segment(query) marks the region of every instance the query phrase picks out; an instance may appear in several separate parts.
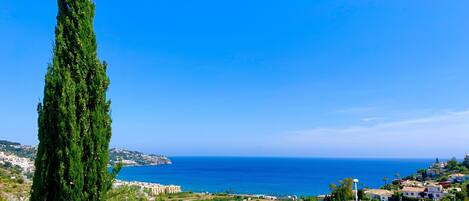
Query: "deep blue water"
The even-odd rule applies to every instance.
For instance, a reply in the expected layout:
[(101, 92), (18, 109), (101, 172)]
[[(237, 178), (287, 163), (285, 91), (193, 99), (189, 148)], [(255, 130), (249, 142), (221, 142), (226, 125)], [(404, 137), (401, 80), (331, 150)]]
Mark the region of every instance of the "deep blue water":
[(172, 157), (173, 165), (160, 166), (126, 167), (119, 173), (118, 178), (123, 180), (153, 182), (165, 184), (172, 184), (181, 185), (184, 191), (203, 192), (224, 192), (258, 194), (279, 195), (315, 195), (328, 193), (330, 184), (347, 177), (359, 178), (361, 187), (378, 187), (384, 184), (383, 177), (385, 176), (392, 180), (397, 172), (403, 176), (413, 173), (418, 169), (427, 167), (434, 161), (429, 159), (330, 159), (308, 158), (255, 158), (233, 157)]

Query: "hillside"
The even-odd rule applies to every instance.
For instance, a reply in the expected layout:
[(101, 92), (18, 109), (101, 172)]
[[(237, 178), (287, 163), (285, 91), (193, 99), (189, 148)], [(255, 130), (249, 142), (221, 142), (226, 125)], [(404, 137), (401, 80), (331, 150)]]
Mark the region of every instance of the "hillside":
[(31, 182), (22, 175), (21, 171), (18, 167), (14, 167), (3, 164), (0, 164), (0, 200), (27, 200), (27, 196), (28, 198), (31, 185)]
[[(19, 166), (25, 172), (29, 172), (33, 170), (29, 169), (33, 166), (33, 162), (36, 155), (36, 147), (27, 145), (23, 145), (16, 142), (12, 142), (4, 140), (0, 140), (0, 164), (10, 164), (14, 166)], [(124, 166), (133, 166), (156, 165), (171, 164), (170, 159), (164, 156), (157, 155), (151, 154), (147, 154), (140, 152), (114, 148), (110, 150), (110, 159), (109, 164), (112, 165), (116, 164), (121, 161)]]
[(7, 141), (5, 140), (0, 140), (0, 152), (3, 152), (13, 154), (19, 157), (28, 158), (32, 159), (35, 157), (36, 153), (36, 148), (32, 146), (24, 145), (19, 144), (21, 143)]
[(158, 165), (171, 164), (172, 162), (167, 157), (159, 155), (150, 154), (150, 155), (146, 154), (136, 151), (131, 151), (124, 149), (113, 148), (111, 149), (110, 150), (110, 165), (113, 165), (120, 161), (125, 165), (131, 166), (140, 165)]

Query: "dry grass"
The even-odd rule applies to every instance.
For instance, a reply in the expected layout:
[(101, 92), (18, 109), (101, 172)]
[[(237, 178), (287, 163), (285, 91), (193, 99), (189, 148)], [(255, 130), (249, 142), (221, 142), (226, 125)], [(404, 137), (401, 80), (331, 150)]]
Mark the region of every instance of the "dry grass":
[(31, 188), (31, 182), (27, 181), (24, 180), (23, 177), (17, 170), (11, 169), (0, 168), (0, 200), (24, 200), (29, 197), (29, 193)]

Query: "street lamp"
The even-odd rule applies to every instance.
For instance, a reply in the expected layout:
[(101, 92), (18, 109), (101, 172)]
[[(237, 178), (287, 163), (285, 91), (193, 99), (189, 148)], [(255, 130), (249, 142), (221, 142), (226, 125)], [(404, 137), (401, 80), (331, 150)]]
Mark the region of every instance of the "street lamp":
[(357, 179), (353, 179), (353, 181), (355, 189), (355, 200), (358, 201), (358, 184), (359, 180)]

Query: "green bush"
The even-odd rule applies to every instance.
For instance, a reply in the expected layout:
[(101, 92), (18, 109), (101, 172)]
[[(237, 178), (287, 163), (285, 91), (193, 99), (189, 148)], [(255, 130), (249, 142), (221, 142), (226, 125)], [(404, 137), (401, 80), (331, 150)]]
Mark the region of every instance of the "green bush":
[(147, 195), (143, 194), (145, 193), (139, 189), (135, 187), (125, 185), (111, 190), (107, 192), (106, 199), (111, 201), (145, 201), (149, 200)]

